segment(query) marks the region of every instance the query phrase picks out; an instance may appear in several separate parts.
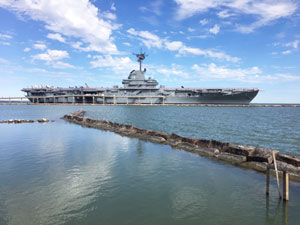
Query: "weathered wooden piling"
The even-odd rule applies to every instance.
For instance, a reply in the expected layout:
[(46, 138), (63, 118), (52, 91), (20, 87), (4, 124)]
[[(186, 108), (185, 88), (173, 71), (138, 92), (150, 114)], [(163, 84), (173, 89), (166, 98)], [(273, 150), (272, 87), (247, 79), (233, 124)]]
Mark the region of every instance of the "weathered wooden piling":
[(266, 175), (266, 195), (269, 195), (269, 191), (270, 181), (270, 165), (267, 166)]
[(281, 199), (282, 197), (280, 189), (280, 182), (277, 168), (277, 164), (274, 150), (273, 153), (272, 151), (274, 165), (276, 174), (277, 184), (279, 196)]
[(283, 171), (283, 199), (286, 201), (290, 200), (289, 199), (289, 174), (285, 171)]

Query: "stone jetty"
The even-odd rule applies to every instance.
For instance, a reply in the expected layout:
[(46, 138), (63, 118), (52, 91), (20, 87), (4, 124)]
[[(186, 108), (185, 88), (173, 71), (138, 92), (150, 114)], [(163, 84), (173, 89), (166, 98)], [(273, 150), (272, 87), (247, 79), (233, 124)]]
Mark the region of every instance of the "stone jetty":
[[(87, 127), (99, 129), (114, 132), (124, 136), (141, 139), (146, 141), (150, 141), (156, 143), (169, 145), (174, 148), (184, 150), (215, 159), (244, 168), (253, 169), (262, 172), (266, 172), (268, 167), (270, 168), (274, 168), (274, 164), (273, 151), (275, 155), (277, 163), (277, 167), (279, 171), (289, 173), (292, 180), (300, 181), (300, 159), (290, 155), (282, 154), (279, 151), (270, 149), (251, 146), (235, 145), (231, 143), (222, 142), (214, 140), (208, 140), (184, 137), (178, 135), (173, 133), (171, 134), (144, 129), (143, 129), (130, 125), (116, 123), (104, 120), (96, 120), (84, 116), (85, 111), (81, 110), (74, 113), (62, 116), (62, 119), (77, 124)], [(271, 174), (275, 175), (274, 169)]]
[[(7, 120), (4, 120), (0, 121), (0, 123), (18, 124), (23, 123), (34, 123), (35, 121), (35, 120), (17, 119), (11, 119)], [(49, 120), (45, 118), (40, 119), (36, 120), (38, 122), (41, 123), (45, 123), (49, 122)], [(51, 122), (54, 122), (54, 120), (51, 120)]]

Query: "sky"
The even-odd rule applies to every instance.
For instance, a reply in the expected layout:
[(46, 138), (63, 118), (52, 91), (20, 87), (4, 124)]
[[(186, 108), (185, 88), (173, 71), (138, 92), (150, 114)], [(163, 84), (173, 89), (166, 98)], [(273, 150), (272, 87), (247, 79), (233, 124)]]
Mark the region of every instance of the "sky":
[(300, 103), (300, 2), (295, 0), (148, 0), (75, 0), (0, 0), (0, 96), (24, 96), (23, 88), (36, 85), (66, 87), (83, 86), (87, 84), (91, 87), (111, 87), (115, 85), (122, 86), (122, 79), (126, 78), (131, 70), (138, 69), (138, 64), (133, 53), (144, 52), (148, 55), (142, 64), (147, 70), (146, 75), (158, 80), (159, 84), (167, 87), (232, 88), (257, 88), (261, 90), (252, 103)]

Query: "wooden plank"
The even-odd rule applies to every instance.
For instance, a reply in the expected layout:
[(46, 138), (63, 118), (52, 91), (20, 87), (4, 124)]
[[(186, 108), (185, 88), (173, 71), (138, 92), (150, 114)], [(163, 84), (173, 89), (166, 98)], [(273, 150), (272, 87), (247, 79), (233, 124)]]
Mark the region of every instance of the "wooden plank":
[(282, 197), (280, 189), (280, 182), (277, 168), (277, 164), (274, 150), (272, 153), (273, 157), (275, 170), (276, 174), (277, 184), (279, 196), (281, 199)]

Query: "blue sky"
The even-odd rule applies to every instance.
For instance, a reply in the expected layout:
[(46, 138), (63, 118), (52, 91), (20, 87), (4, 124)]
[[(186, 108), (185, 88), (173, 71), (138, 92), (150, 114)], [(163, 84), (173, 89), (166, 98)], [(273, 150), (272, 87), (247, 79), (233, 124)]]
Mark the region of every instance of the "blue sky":
[(0, 96), (23, 96), (22, 88), (34, 85), (47, 85), (63, 87), (88, 85), (92, 87), (110, 87), (114, 85), (121, 85), (121, 80), (127, 77), (130, 70), (139, 68), (133, 52), (139, 52), (141, 47), (149, 55), (144, 62), (148, 75), (158, 80), (160, 84), (169, 87), (255, 87), (262, 90), (252, 102), (269, 103), (300, 103), (300, 1), (288, 0), (162, 0), (144, 1), (136, 0), (124, 1), (96, 0), (92, 1), (84, 0), (0, 0)]

